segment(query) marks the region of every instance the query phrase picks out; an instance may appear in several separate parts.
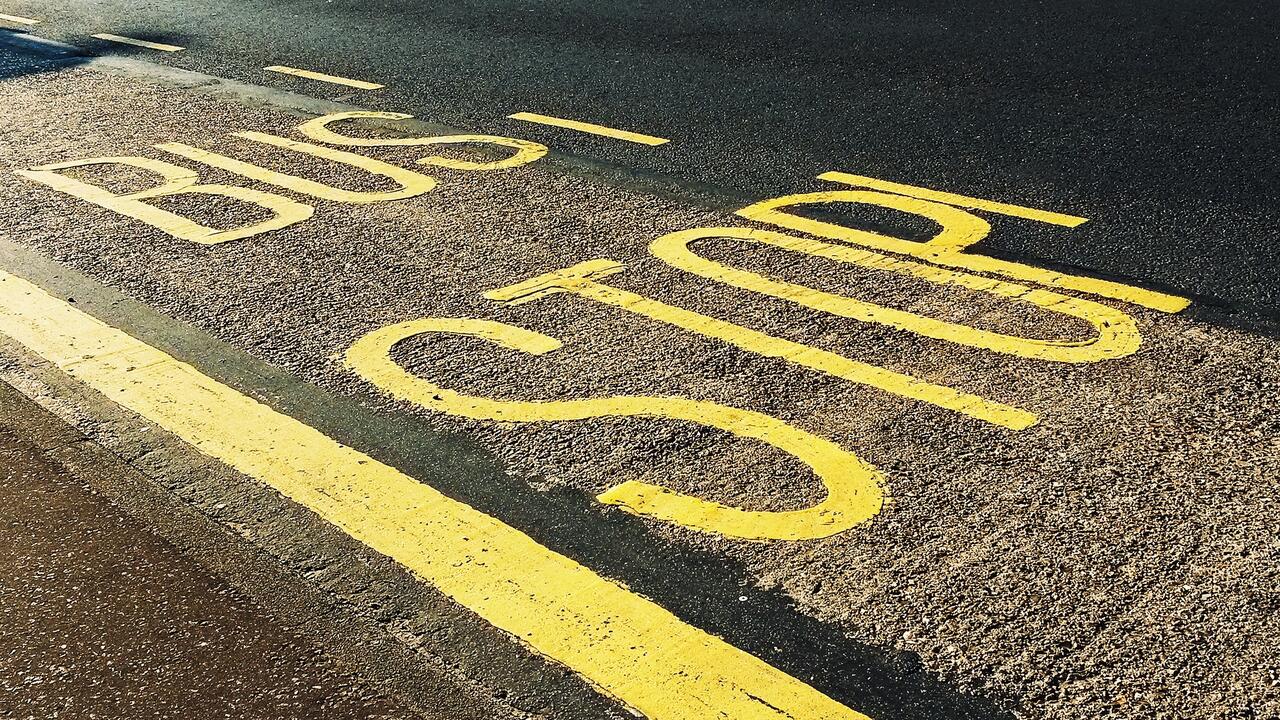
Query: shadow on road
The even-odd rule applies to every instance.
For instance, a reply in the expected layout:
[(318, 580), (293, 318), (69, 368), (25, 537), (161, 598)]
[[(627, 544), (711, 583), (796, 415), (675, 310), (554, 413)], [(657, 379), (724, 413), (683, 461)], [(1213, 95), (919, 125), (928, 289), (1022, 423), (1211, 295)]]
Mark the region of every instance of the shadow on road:
[(53, 71), (85, 63), (91, 59), (89, 55), (69, 46), (49, 42), (20, 31), (0, 28), (0, 82), (30, 75)]
[[(0, 29), (0, 82), (25, 76), (54, 71), (85, 64), (99, 56), (145, 56), (153, 61), (158, 53), (153, 50), (91, 37), (83, 38), (74, 46), (48, 40), (20, 30)], [(187, 38), (171, 33), (151, 33), (143, 30), (129, 29), (116, 33), (127, 37), (150, 42), (181, 46), (187, 42)]]

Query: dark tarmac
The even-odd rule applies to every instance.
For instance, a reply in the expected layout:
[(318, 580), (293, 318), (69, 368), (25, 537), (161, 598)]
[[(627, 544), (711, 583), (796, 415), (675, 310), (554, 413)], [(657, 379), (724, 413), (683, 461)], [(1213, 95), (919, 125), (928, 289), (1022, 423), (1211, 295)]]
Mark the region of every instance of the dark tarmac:
[(389, 699), (230, 586), (88, 486), (88, 480), (64, 459), (83, 451), (84, 438), (7, 385), (0, 386), (0, 594), (4, 607), (0, 622), (0, 717), (21, 720), (113, 718), (253, 718), (257, 720), (413, 720), (422, 716)]

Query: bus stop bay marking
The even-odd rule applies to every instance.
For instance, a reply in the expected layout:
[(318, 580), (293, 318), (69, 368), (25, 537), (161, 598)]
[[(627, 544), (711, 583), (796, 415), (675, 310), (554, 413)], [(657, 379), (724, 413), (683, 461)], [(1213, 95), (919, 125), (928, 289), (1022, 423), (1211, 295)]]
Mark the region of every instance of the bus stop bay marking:
[(508, 116), (508, 118), (579, 131), (639, 144), (653, 146), (662, 145), (668, 143), (668, 139), (592, 123), (528, 112), (518, 112)]
[(32, 18), (1, 13), (0, 14), (0, 21), (24, 25), (36, 25), (41, 23), (41, 20)]
[(351, 87), (364, 90), (374, 90), (386, 87), (381, 84), (308, 70), (288, 66), (274, 65), (263, 68), (264, 70), (319, 81)]
[[(991, 225), (973, 211), (1000, 213), (1071, 228), (1085, 222), (1083, 218), (842, 173), (826, 173), (821, 177), (860, 189), (785, 196), (755, 203), (737, 211), (744, 217), (825, 238), (821, 240), (750, 228), (697, 228), (668, 234), (651, 242), (650, 254), (681, 271), (851, 320), (879, 324), (938, 340), (1040, 361), (1090, 364), (1135, 353), (1142, 339), (1130, 314), (1094, 301), (980, 275), (974, 271), (1130, 302), (1172, 313), (1186, 306), (1187, 300), (1122, 284), (1074, 276), (966, 252), (990, 233)], [(180, 239), (209, 245), (238, 240), (308, 220), (316, 211), (315, 205), (280, 194), (236, 185), (201, 183), (197, 170), (141, 155), (72, 160), (17, 171), (24, 177), (146, 223)], [(613, 261), (598, 258), (485, 293), (488, 298), (507, 304), (524, 304), (554, 293), (569, 293), (769, 357), (1014, 430), (1026, 428), (1039, 420), (1030, 411), (669, 304), (600, 281), (624, 268)], [(696, 529), (752, 539), (801, 539), (843, 531), (875, 514), (881, 504), (881, 476), (844, 449), (773, 418), (755, 417), (746, 410), (718, 407), (693, 420), (771, 444), (808, 463), (827, 486), (828, 500), (784, 520), (771, 513), (756, 514), (637, 484), (623, 483), (598, 499)], [(478, 144), (501, 150), (500, 159), (479, 161), (428, 155), (415, 160), (416, 165), (456, 171), (498, 171), (527, 165), (546, 156), (547, 147), (522, 139), (472, 134), (420, 137), (386, 137), (342, 132), (347, 122), (396, 122), (412, 116), (390, 112), (352, 111), (321, 116), (301, 123), (295, 130), (313, 143), (249, 130), (229, 134), (234, 141), (260, 144), (344, 165), (395, 183), (396, 190), (352, 191), (251, 163), (211, 150), (174, 142), (155, 145), (158, 150), (310, 198), (331, 202), (365, 204), (404, 200), (432, 191), (440, 183), (435, 177), (343, 149)], [(691, 244), (704, 238), (727, 238), (860, 266), (979, 293), (1085, 321), (1095, 330), (1091, 338), (1058, 340), (1016, 336), (934, 318), (746, 271), (700, 257)], [(906, 212), (937, 222), (940, 231), (924, 243), (812, 219), (786, 211), (794, 205), (860, 203)], [(261, 206), (272, 216), (241, 227), (219, 230), (150, 203), (176, 194), (221, 196)], [(118, 194), (61, 172), (83, 166), (115, 164), (151, 171), (161, 179), (153, 189)], [(607, 398), (591, 408), (592, 415), (651, 415), (683, 420), (696, 402), (687, 398), (646, 399), (637, 406), (622, 407)], [(548, 406), (531, 401), (525, 419), (535, 422)], [(831, 457), (842, 457), (847, 472), (832, 471)], [(455, 413), (461, 406), (424, 405)], [(485, 336), (499, 345), (501, 334)]]

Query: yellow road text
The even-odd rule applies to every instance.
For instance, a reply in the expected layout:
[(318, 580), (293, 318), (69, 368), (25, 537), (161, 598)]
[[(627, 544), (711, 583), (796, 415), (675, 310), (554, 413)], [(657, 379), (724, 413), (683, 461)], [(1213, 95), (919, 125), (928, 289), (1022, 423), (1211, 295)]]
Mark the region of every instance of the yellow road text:
[[(1097, 303), (1043, 290), (894, 258), (859, 248), (758, 229), (724, 227), (695, 229), (671, 233), (652, 242), (650, 252), (673, 266), (707, 278), (839, 316), (884, 325), (927, 337), (1026, 358), (1069, 363), (1095, 362), (1130, 355), (1140, 347), (1141, 337), (1133, 318), (1123, 312)], [(1095, 336), (1085, 340), (1046, 340), (1013, 336), (940, 320), (768, 277), (700, 257), (690, 246), (698, 240), (728, 238), (753, 244), (769, 246), (920, 279), (942, 286), (960, 287), (1080, 319), (1093, 327)]]
[[(1111, 281), (1073, 275), (964, 251), (985, 238), (991, 230), (990, 223), (965, 209), (976, 209), (1071, 227), (1086, 221), (1082, 218), (866, 178), (862, 176), (831, 172), (821, 175), (823, 179), (872, 189), (829, 191), (789, 195), (758, 202), (736, 211), (742, 217), (877, 250), (912, 256), (934, 264), (1005, 276), (1013, 279), (1088, 293), (1170, 313), (1178, 312), (1190, 305), (1187, 299)], [(941, 228), (928, 242), (919, 242), (805, 217), (783, 210), (792, 206), (861, 203), (918, 215), (934, 221)]]
[(855, 361), (833, 353), (767, 334), (671, 305), (602, 283), (598, 279), (624, 271), (622, 264), (606, 259), (595, 259), (509, 286), (485, 292), (485, 297), (508, 304), (522, 304), (557, 293), (570, 293), (732, 344), (742, 349), (768, 357), (775, 357), (837, 377), (947, 409), (990, 423), (1012, 429), (1023, 429), (1036, 423), (1036, 416), (1030, 412), (914, 378), (884, 368)]
[(794, 540), (827, 537), (847, 530), (877, 514), (883, 502), (882, 477), (873, 468), (834, 443), (798, 429), (772, 416), (704, 401), (678, 397), (625, 396), (549, 401), (498, 400), (459, 394), (406, 371), (391, 358), (392, 347), (404, 340), (431, 332), (477, 337), (510, 350), (539, 355), (560, 349), (561, 342), (546, 335), (493, 321), (461, 318), (427, 318), (384, 327), (365, 336), (348, 350), (345, 363), (361, 376), (389, 394), (438, 411), (475, 419), (515, 422), (573, 421), (604, 417), (647, 417), (696, 423), (770, 444), (807, 464), (823, 482), (828, 496), (818, 505), (800, 510), (780, 512), (748, 511), (676, 493), (658, 486), (632, 481), (619, 484), (596, 498), (601, 502), (697, 530), (753, 540)]

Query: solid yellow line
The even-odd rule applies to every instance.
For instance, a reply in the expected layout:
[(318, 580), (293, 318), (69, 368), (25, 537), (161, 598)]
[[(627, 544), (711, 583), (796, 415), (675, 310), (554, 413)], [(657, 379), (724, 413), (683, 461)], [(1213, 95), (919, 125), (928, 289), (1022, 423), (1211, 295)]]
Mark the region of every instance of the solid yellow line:
[(1075, 227), (1087, 222), (1087, 218), (966, 196), (852, 174), (834, 171), (819, 174), (818, 179), (874, 189), (966, 208), (984, 210), (1000, 214), (1069, 227)]
[(184, 50), (184, 47), (142, 40), (106, 33), (93, 34), (94, 38), (156, 50), (168, 52), (175, 52)]
[(248, 476), (269, 485), (378, 552), (391, 557), (425, 581), (535, 651), (578, 672), (596, 687), (651, 720), (867, 720), (864, 716), (721, 639), (686, 624), (666, 610), (568, 558), (547, 549), (519, 531), (246, 396), (170, 356), (52, 296), (27, 280), (0, 270), (0, 331), (108, 398)]
[(264, 68), (265, 70), (290, 75), (367, 90), (382, 89), (384, 85), (326, 74), (292, 67), (276, 65)]
[(37, 19), (28, 18), (0, 13), (0, 20), (8, 21), (14, 23), (26, 25), (33, 25), (40, 24), (41, 21)]
[(571, 129), (641, 144), (653, 146), (668, 143), (668, 139), (609, 127), (590, 123), (525, 112), (519, 112), (508, 116), (508, 118)]

